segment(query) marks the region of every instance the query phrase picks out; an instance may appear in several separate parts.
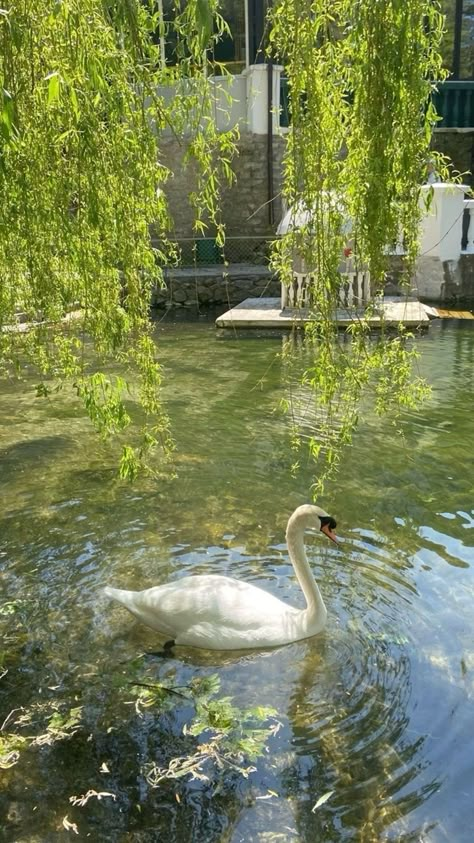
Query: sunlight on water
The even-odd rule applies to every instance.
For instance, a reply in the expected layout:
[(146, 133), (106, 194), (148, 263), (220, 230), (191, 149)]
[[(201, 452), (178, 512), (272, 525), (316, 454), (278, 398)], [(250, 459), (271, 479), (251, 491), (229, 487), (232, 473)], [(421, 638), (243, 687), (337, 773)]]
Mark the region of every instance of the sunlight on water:
[[(66, 394), (54, 404), (35, 398), (31, 385), (6, 384), (0, 398), (0, 482), (3, 504), (0, 528), (0, 602), (22, 600), (16, 616), (0, 617), (6, 673), (0, 681), (0, 726), (13, 710), (35, 705), (36, 724), (50, 716), (56, 703), (81, 708), (81, 728), (71, 741), (23, 749), (18, 763), (3, 771), (0, 783), (0, 841), (22, 843), (53, 841), (64, 838), (63, 817), (77, 824), (80, 835), (96, 841), (246, 841), (470, 843), (472, 836), (474, 657), (472, 626), (474, 589), (473, 420), (474, 333), (470, 324), (435, 323), (419, 341), (421, 371), (433, 386), (432, 396), (421, 409), (406, 416), (401, 437), (388, 422), (371, 418), (362, 423), (322, 504), (337, 519), (340, 544), (332, 547), (323, 537), (307, 537), (308, 557), (329, 609), (328, 626), (321, 636), (267, 653), (222, 653), (178, 649), (172, 659), (140, 658), (141, 679), (184, 685), (194, 676), (218, 672), (222, 689), (240, 708), (267, 704), (276, 708), (281, 726), (249, 779), (230, 779), (218, 793), (196, 781), (181, 789), (178, 801), (171, 784), (151, 791), (140, 769), (179, 733), (185, 714), (136, 714), (131, 691), (139, 655), (160, 648), (158, 637), (100, 594), (105, 583), (137, 589), (196, 573), (222, 573), (250, 581), (297, 605), (304, 605), (284, 544), (285, 523), (293, 508), (307, 500), (312, 479), (310, 465), (292, 478), (286, 419), (275, 410), (288, 384), (281, 367), (281, 335), (217, 336), (210, 320), (197, 323), (159, 324), (155, 335), (166, 378), (165, 393), (176, 439), (177, 479), (140, 480), (133, 487), (117, 482), (114, 445), (101, 446)], [(74, 808), (68, 800), (91, 789), (115, 794)]]

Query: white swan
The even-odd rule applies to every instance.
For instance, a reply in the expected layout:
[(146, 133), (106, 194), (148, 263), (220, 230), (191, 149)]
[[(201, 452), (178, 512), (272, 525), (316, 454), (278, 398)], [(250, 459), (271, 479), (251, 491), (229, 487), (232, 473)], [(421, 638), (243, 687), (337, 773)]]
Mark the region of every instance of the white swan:
[(171, 639), (165, 646), (165, 651), (174, 644), (217, 650), (228, 650), (271, 647), (282, 645), (313, 636), (321, 631), (326, 623), (327, 611), (307, 560), (304, 545), (304, 530), (311, 529), (322, 531), (335, 542), (336, 521), (320, 508), (312, 505), (302, 505), (295, 510), (288, 522), (286, 534), (289, 555), (307, 604), (306, 609), (297, 609), (252, 584), (219, 575), (196, 575), (138, 592), (106, 587), (105, 594), (122, 604), (143, 623)]

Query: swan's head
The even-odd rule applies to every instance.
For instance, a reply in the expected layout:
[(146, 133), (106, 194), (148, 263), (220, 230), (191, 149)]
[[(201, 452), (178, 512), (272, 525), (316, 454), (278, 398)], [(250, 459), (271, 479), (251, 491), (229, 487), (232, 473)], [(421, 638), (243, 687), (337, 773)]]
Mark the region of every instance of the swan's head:
[(295, 510), (288, 522), (287, 533), (292, 529), (313, 530), (324, 533), (328, 538), (337, 543), (337, 539), (335, 531), (337, 524), (334, 518), (318, 506), (310, 505), (302, 505)]

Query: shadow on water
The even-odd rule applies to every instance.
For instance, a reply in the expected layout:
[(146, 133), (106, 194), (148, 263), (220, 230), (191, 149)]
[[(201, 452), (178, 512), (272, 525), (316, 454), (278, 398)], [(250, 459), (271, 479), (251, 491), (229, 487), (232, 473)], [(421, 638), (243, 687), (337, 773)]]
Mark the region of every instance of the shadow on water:
[(65, 436), (40, 436), (26, 441), (16, 442), (4, 448), (0, 448), (0, 484), (8, 484), (16, 474), (20, 472), (43, 469), (51, 461), (60, 458), (66, 450), (73, 447), (73, 441)]

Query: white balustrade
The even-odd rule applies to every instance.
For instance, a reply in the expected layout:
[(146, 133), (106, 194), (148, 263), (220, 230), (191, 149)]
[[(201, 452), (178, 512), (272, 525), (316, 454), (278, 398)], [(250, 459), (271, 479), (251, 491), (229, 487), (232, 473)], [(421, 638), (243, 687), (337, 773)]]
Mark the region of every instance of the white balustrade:
[[(464, 215), (469, 211), (469, 221), (466, 248), (462, 250), (462, 254), (469, 256), (468, 261), (474, 260), (474, 198), (465, 199), (471, 189), (463, 184), (439, 183), (421, 186), (420, 206), (422, 211), (420, 225), (420, 249), (414, 279), (418, 295), (435, 300), (442, 300), (445, 281), (445, 264), (449, 264), (449, 273), (455, 273), (461, 255)], [(303, 260), (294, 260), (293, 279), (289, 287), (282, 285), (281, 308), (308, 308), (312, 303), (311, 289), (315, 278), (307, 269)], [(339, 296), (339, 307), (350, 309), (366, 305), (372, 297), (370, 278), (368, 271), (351, 272), (342, 272)], [(306, 221), (304, 217), (305, 210), (300, 216), (297, 208), (295, 212), (288, 212), (280, 224), (278, 233), (283, 235), (291, 228), (303, 227)], [(341, 264), (341, 269), (353, 269), (354, 263)], [(402, 254), (404, 249), (398, 248), (395, 253)]]
[[(357, 272), (341, 273), (341, 285), (339, 295), (339, 303), (341, 307), (350, 308), (361, 307), (367, 304), (371, 297), (370, 273), (366, 270)], [(281, 303), (281, 308), (309, 308), (311, 301), (311, 287), (314, 281), (313, 275), (294, 272), (292, 280), (289, 286), (282, 284)]]
[(464, 200), (464, 208), (469, 211), (469, 225), (467, 235), (467, 242), (466, 247), (463, 251), (464, 254), (474, 254), (474, 199)]

